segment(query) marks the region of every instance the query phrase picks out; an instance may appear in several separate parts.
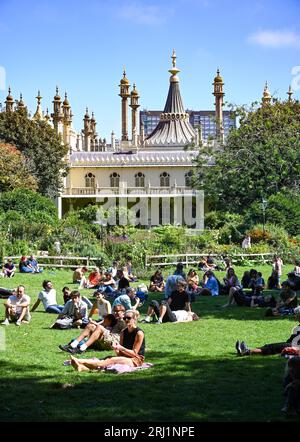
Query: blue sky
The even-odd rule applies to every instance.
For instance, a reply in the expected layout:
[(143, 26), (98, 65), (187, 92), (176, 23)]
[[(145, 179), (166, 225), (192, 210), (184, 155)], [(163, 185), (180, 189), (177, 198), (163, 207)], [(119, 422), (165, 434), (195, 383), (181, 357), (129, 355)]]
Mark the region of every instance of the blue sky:
[(237, 104), (248, 104), (261, 97), (265, 81), (269, 81), (271, 93), (282, 99), (291, 83), (299, 87), (294, 97), (300, 99), (300, 67), (300, 10), (300, 0), (254, 0), (250, 2), (234, 0), (88, 0), (84, 1), (74, 0), (0, 0), (0, 102), (4, 101), (8, 91), (2, 89), (10, 84), (15, 99), (21, 91), (30, 110), (35, 111), (37, 89), (41, 90), (43, 108), (51, 108), (56, 85), (58, 84), (61, 96), (67, 91), (74, 115), (74, 128), (80, 131), (86, 106), (95, 113), (99, 136), (109, 138), (112, 128), (118, 137), (121, 131), (119, 85), (124, 65), (131, 84), (135, 82), (140, 95), (141, 108), (162, 109), (165, 103), (169, 82), (170, 57), (174, 47), (177, 54), (177, 64), (180, 69), (181, 91), (185, 108), (193, 109), (213, 109), (212, 82), (218, 66), (225, 81), (226, 101)]

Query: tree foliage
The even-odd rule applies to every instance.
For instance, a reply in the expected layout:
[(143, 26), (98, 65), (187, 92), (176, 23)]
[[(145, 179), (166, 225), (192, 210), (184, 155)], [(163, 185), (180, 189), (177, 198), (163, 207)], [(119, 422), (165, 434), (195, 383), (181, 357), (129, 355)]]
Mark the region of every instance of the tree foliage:
[(27, 160), (27, 166), (30, 172), (36, 179), (38, 186), (38, 191), (44, 195), (55, 197), (62, 184), (62, 174), (66, 169), (66, 165), (63, 159), (67, 152), (67, 147), (62, 144), (61, 139), (50, 125), (43, 121), (38, 122), (30, 119), (25, 111), (16, 111), (14, 112), (4, 112), (0, 113), (0, 140), (15, 145)]
[(300, 180), (300, 103), (296, 101), (286, 102), (275, 101), (266, 107), (252, 108), (248, 111), (244, 108), (237, 109), (236, 113), (240, 118), (240, 124), (238, 128), (231, 131), (223, 148), (218, 150), (207, 148), (202, 149), (197, 159), (197, 172), (194, 184), (198, 187), (204, 189), (214, 208), (235, 212), (242, 213), (254, 202), (270, 196), (286, 189), (298, 189)]
[(0, 142), (0, 191), (3, 192), (19, 188), (25, 188), (33, 190), (37, 190), (37, 184), (36, 180), (30, 173), (25, 158), (16, 147), (10, 144)]

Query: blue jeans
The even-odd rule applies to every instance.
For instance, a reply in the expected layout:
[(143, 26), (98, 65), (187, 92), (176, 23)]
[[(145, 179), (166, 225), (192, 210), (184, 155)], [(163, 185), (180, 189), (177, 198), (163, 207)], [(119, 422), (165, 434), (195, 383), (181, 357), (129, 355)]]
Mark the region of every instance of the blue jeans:
[(64, 307), (60, 305), (51, 305), (47, 307), (46, 312), (47, 313), (59, 314), (62, 313)]

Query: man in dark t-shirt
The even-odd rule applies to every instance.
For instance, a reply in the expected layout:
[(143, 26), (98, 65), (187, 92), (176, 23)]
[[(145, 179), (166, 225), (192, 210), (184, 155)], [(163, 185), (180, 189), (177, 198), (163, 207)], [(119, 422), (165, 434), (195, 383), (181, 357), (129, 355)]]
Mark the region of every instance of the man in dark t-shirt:
[(177, 289), (171, 293), (167, 300), (162, 300), (160, 304), (154, 300), (150, 302), (146, 318), (141, 322), (150, 322), (150, 319), (155, 313), (158, 318), (158, 324), (169, 322), (176, 322), (177, 320), (176, 316), (173, 312), (178, 310), (182, 310), (191, 311), (189, 296), (186, 290), (187, 288), (187, 284), (185, 280), (181, 280), (177, 282)]

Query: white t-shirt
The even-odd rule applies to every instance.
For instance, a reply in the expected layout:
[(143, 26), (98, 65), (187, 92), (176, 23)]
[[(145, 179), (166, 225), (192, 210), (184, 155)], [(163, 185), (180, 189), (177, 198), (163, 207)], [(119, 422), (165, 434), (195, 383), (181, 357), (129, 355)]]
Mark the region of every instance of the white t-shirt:
[(183, 322), (188, 320), (189, 319), (189, 315), (187, 311), (185, 310), (176, 310), (178, 311), (173, 311), (173, 313), (176, 317), (177, 322)]
[(49, 306), (53, 305), (57, 305), (56, 296), (56, 290), (52, 288), (49, 292), (45, 290), (43, 290), (39, 293), (38, 298), (42, 301), (45, 311)]
[(101, 303), (98, 301), (97, 302), (97, 306), (99, 315), (99, 319), (103, 319), (105, 315), (109, 314), (108, 313), (108, 309), (109, 303), (108, 301), (103, 301), (105, 302)]
[(8, 298), (10, 305), (15, 306), (15, 310), (17, 315), (20, 315), (22, 311), (22, 307), (20, 307), (20, 304), (26, 303), (27, 301), (28, 305), (25, 317), (23, 318), (26, 320), (30, 320), (29, 308), (30, 302), (30, 298), (29, 296), (24, 294), (21, 298), (19, 298), (15, 295), (12, 295)]

